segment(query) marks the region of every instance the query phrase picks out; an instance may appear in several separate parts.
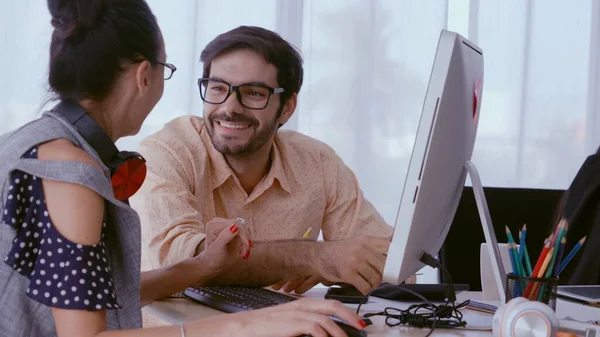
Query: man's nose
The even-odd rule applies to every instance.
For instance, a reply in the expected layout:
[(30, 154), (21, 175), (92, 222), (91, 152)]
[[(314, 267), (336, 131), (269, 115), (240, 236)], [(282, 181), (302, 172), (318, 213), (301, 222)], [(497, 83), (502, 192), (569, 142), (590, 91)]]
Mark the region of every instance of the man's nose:
[(224, 113), (225, 112), (228, 116), (232, 116), (234, 114), (241, 114), (245, 111), (243, 107), (240, 103), (238, 99), (237, 93), (234, 91), (229, 96), (226, 100), (227, 101), (223, 102), (221, 107)]

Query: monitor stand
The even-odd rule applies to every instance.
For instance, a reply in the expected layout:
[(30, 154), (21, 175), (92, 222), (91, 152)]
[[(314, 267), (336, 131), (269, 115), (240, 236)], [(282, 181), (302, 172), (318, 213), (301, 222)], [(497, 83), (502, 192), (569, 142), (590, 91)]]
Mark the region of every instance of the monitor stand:
[(475, 165), (470, 161), (466, 161), (464, 166), (466, 169), (471, 181), (475, 199), (489, 253), (490, 258), (500, 297), (501, 303), (505, 303), (506, 301), (505, 293), (506, 275), (498, 246), (498, 242), (495, 233), (484, 192), (478, 172)]

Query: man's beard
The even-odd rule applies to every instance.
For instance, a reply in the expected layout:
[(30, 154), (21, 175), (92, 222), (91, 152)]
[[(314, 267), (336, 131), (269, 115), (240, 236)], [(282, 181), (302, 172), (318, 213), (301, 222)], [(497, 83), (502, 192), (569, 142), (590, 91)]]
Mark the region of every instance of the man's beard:
[[(226, 155), (240, 157), (246, 157), (252, 155), (265, 145), (273, 136), (277, 129), (276, 126), (279, 114), (271, 123), (264, 125), (259, 131), (257, 127), (258, 123), (256, 120), (244, 116), (236, 115), (232, 117), (224, 115), (211, 115), (209, 119), (207, 130), (213, 145), (221, 154)], [(236, 123), (234, 122), (250, 124), (250, 128), (253, 130), (253, 134), (248, 140), (243, 143), (239, 143), (233, 144), (222, 136), (217, 138), (214, 128), (216, 123), (215, 119), (227, 122)]]

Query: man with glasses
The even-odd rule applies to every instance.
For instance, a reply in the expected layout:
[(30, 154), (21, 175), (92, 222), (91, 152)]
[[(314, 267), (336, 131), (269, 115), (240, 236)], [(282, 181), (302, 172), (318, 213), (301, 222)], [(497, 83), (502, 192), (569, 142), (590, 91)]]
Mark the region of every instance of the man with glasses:
[[(321, 142), (297, 132), (278, 129), (294, 114), (303, 76), (302, 59), (296, 50), (276, 33), (261, 28), (242, 26), (220, 35), (207, 45), (200, 56), (204, 65), (203, 76), (198, 81), (199, 94), (204, 103), (203, 117), (187, 116), (176, 118), (159, 131), (142, 141), (140, 151), (148, 161), (148, 177), (140, 190), (131, 200), (132, 205), (140, 214), (147, 258), (153, 267), (168, 265), (198, 254), (214, 241), (219, 229), (237, 222), (251, 238), (252, 253), (237, 246), (241, 258), (232, 265), (206, 266), (213, 271), (209, 284), (216, 285), (263, 286), (274, 285), (288, 291), (304, 292), (318, 283), (349, 283), (365, 293), (379, 285), (392, 230), (362, 193), (354, 174), (330, 147)], [(324, 241), (316, 242), (322, 231)]]

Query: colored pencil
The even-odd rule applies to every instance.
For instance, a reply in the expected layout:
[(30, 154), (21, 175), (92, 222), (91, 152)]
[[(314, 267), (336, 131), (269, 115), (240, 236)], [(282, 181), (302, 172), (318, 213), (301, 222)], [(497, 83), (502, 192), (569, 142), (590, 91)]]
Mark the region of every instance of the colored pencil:
[(528, 276), (532, 276), (533, 272), (529, 254), (529, 253), (526, 245), (524, 241), (524, 248), (525, 262)]
[(505, 230), (508, 238), (508, 242), (511, 243), (515, 243), (515, 241), (513, 237), (512, 233), (509, 228), (509, 227), (505, 225)]
[(553, 247), (557, 247), (559, 244), (561, 239), (565, 236), (567, 231), (568, 225), (565, 219), (562, 219), (558, 226), (559, 229), (558, 234), (555, 238)]
[[(560, 249), (560, 245), (562, 244), (564, 238), (563, 236), (560, 243), (555, 245), (555, 247), (550, 248), (555, 250), (554, 251), (551, 258), (547, 268), (544, 274), (544, 278), (548, 279), (548, 278), (552, 276), (554, 272), (554, 268), (556, 264), (557, 257)], [(537, 298), (538, 301), (542, 301), (544, 293), (546, 292), (547, 285), (545, 282), (541, 285), (541, 289)], [(564, 225), (563, 228), (559, 233), (559, 238), (563, 233), (564, 235)]]
[(555, 239), (559, 233), (561, 229), (561, 225), (565, 220), (566, 219), (562, 218), (561, 219), (559, 222), (559, 223), (554, 231), (553, 236)]
[(512, 251), (512, 244), (510, 243), (508, 243), (509, 255), (512, 268), (512, 272), (515, 276), (519, 276), (518, 273), (516, 265), (515, 257)]
[(548, 251), (549, 251), (550, 247), (550, 243), (552, 236), (549, 237), (549, 238), (545, 240), (543, 248), (537, 261), (532, 273), (531, 277), (536, 277), (542, 265)]
[[(559, 266), (556, 263), (561, 244), (566, 235), (568, 228), (568, 224), (565, 218), (562, 218), (557, 227), (558, 231), (558, 234), (553, 242), (554, 253), (552, 257), (545, 273), (544, 274), (544, 278), (548, 279), (556, 273), (555, 268)], [(537, 297), (537, 301), (542, 301), (547, 288), (547, 283), (543, 283)]]
[(562, 239), (563, 234), (564, 236), (564, 223), (560, 222), (562, 223), (558, 226), (562, 228), (559, 232), (558, 236), (553, 241), (553, 246), (551, 246), (551, 249), (553, 249), (553, 253), (550, 260), (545, 272), (543, 273), (543, 277), (547, 278), (551, 276), (553, 271), (556, 258), (556, 257), (558, 253), (560, 242)]
[[(564, 244), (566, 244), (566, 238), (563, 236), (561, 239), (559, 244), (555, 247), (554, 253), (546, 271), (544, 277), (547, 279), (552, 276), (556, 276), (556, 272), (557, 272), (555, 268), (558, 268), (559, 254), (561, 254), (561, 247), (564, 251)], [(538, 301), (542, 301), (545, 291), (546, 293), (547, 283), (543, 283), (537, 299)]]
[[(516, 269), (514, 271), (515, 275), (519, 276), (520, 277), (524, 277), (526, 276), (524, 270), (521, 260), (519, 259), (519, 255), (516, 247), (516, 243), (508, 226), (504, 226), (507, 234), (509, 245), (509, 253), (514, 254), (515, 261), (515, 265)], [(514, 249), (510, 249), (510, 244), (512, 244), (512, 248)]]
[[(531, 275), (532, 278), (535, 278), (538, 274), (549, 251), (550, 240), (546, 239), (541, 253), (538, 259)], [(534, 284), (534, 282), (529, 282), (524, 292), (524, 297), (528, 297)]]
[(556, 258), (554, 270), (552, 276), (556, 277), (559, 273), (559, 269), (562, 259), (564, 251), (566, 244), (566, 237), (563, 237), (561, 240), (559, 248), (559, 251)]
[[(513, 275), (517, 276), (515, 277), (520, 277), (517, 266), (516, 255), (514, 252), (515, 249), (513, 244), (512, 243), (508, 243), (509, 255), (513, 271)], [(522, 292), (521, 280), (516, 279), (515, 281), (514, 279), (513, 298), (515, 298), (521, 296)]]
[(586, 237), (583, 237), (573, 248), (569, 253), (565, 259), (561, 262), (558, 272), (559, 275), (565, 269), (568, 264), (573, 258), (578, 251), (580, 250), (581, 246), (585, 243)]
[[(554, 247), (553, 247), (548, 250), (548, 252), (545, 258), (543, 263), (537, 275), (535, 276), (538, 278), (542, 278), (546, 271), (554, 253)], [(529, 294), (525, 295), (527, 297), (531, 300), (532, 300), (538, 296), (539, 284), (539, 282), (535, 282), (535, 283)]]
[(522, 228), (521, 233), (522, 233), (520, 239), (520, 252), (521, 254), (521, 251), (523, 256), (519, 256), (523, 262), (524, 259), (524, 263), (526, 268), (526, 276), (531, 276), (532, 274), (532, 267), (530, 257), (527, 248), (526, 240), (527, 232), (527, 228), (525, 223)]
[(526, 237), (526, 231), (522, 230), (520, 230), (519, 233), (519, 246), (520, 244), (519, 251), (519, 259), (520, 261), (524, 261), (524, 241)]

